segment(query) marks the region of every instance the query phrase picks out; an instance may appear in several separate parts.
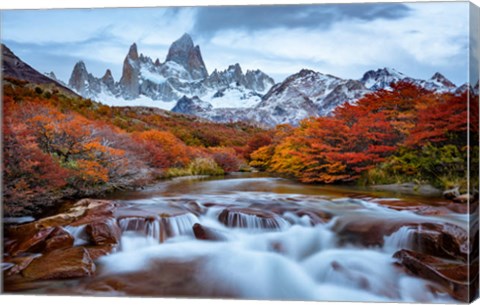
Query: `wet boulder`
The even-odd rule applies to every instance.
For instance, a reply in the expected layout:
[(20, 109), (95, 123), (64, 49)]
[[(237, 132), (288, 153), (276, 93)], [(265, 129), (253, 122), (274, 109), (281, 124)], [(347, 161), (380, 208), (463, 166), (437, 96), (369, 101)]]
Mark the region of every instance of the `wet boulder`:
[(181, 235), (193, 235), (192, 226), (199, 220), (196, 216), (188, 211), (182, 210), (177, 207), (171, 206), (149, 206), (145, 208), (138, 206), (125, 206), (117, 210), (116, 216), (121, 232), (134, 232), (151, 237), (163, 243), (168, 238)]
[(228, 237), (224, 233), (214, 229), (202, 225), (196, 222), (193, 226), (193, 231), (196, 239), (202, 240), (217, 241), (223, 241), (228, 240)]
[(121, 230), (114, 218), (110, 218), (106, 220), (93, 222), (88, 224), (85, 229), (87, 234), (92, 242), (96, 245), (103, 246), (101, 245), (115, 244), (115, 245), (120, 243), (121, 234)]
[(219, 214), (218, 219), (222, 223), (228, 227), (236, 228), (259, 229), (264, 229), (277, 230), (281, 229), (287, 222), (279, 216), (273, 213), (268, 211), (249, 208), (226, 208)]
[(10, 241), (5, 249), (8, 256), (17, 256), (23, 253), (30, 253), (41, 252), (45, 247), (45, 243), (47, 239), (50, 235), (55, 229), (54, 227), (44, 228), (36, 228), (29, 225), (27, 229), (21, 226), (14, 228), (15, 233), (10, 232), (6, 234)]
[(454, 188), (446, 190), (443, 192), (443, 196), (447, 199), (453, 199), (459, 196), (460, 196), (459, 186)]
[(88, 253), (90, 257), (94, 261), (103, 256), (109, 255), (117, 250), (118, 246), (114, 244), (104, 244), (106, 245), (94, 246), (86, 246), (85, 248)]
[(333, 225), (332, 230), (339, 236), (339, 242), (343, 244), (346, 243), (367, 246), (382, 246), (384, 242), (384, 237), (390, 235), (395, 232), (403, 226), (413, 225), (416, 223), (405, 220), (404, 221), (398, 220), (386, 220), (380, 217), (368, 216), (363, 217), (351, 216), (344, 216), (337, 219), (337, 220)]
[(23, 277), (29, 280), (41, 280), (62, 279), (66, 279), (90, 276), (94, 274), (95, 270), (95, 265), (88, 252), (84, 247), (75, 247), (74, 248), (55, 250), (39, 257), (33, 260), (22, 272)]
[(7, 276), (11, 276), (19, 273), (23, 270), (29, 266), (32, 261), (42, 255), (40, 254), (25, 254), (12, 258), (8, 258), (4, 259), (4, 263), (8, 264), (9, 268), (5, 270)]
[(74, 237), (67, 231), (61, 227), (55, 227), (55, 228), (50, 235), (46, 241), (44, 252), (49, 252), (58, 249), (63, 249), (73, 247), (74, 243)]
[[(399, 264), (404, 267), (409, 274), (429, 280), (439, 285), (453, 297), (458, 300), (464, 302), (468, 302), (468, 295), (469, 291), (468, 287), (469, 269), (467, 263), (460, 263), (408, 250), (400, 250), (394, 254), (394, 258), (396, 258)], [(478, 270), (478, 263), (475, 269)]]
[(452, 224), (437, 224), (427, 223), (417, 226), (413, 237), (414, 243), (414, 249), (423, 253), (448, 258), (466, 261), (468, 257), (469, 248), (468, 241), (468, 234), (464, 229)]
[(103, 222), (111, 218), (114, 218), (114, 214), (116, 210), (116, 206), (113, 202), (105, 200), (101, 200), (83, 199), (75, 204), (70, 211), (82, 210), (84, 211), (81, 217), (79, 217), (68, 225), (77, 226), (84, 225), (97, 222)]

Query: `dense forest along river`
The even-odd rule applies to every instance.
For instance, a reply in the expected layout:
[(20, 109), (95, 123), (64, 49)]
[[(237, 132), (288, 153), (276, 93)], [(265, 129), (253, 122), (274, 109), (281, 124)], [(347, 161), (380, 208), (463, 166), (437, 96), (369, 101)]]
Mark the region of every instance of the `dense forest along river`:
[[(449, 227), (466, 230), (467, 216), (444, 208), (447, 202), (422, 198), (397, 198), (353, 189), (302, 185), (285, 179), (247, 174), (239, 174), (221, 178), (177, 178), (137, 192), (116, 193), (109, 199), (116, 200), (120, 207), (117, 218), (122, 234), (120, 246), (116, 252), (98, 259), (96, 276), (74, 281), (52, 282), (46, 292), (100, 295), (188, 296), (258, 299), (321, 300), (356, 301), (455, 302), (450, 293), (441, 285), (433, 281), (410, 275), (394, 254), (403, 249), (428, 253), (434, 246), (421, 244), (422, 231), (441, 231)], [(81, 230), (69, 229), (81, 241)]]

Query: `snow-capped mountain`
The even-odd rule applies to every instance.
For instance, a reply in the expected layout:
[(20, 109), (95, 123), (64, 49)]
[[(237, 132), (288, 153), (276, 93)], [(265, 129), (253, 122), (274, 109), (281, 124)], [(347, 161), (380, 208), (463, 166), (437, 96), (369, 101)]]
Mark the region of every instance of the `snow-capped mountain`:
[(119, 81), (115, 81), (110, 70), (106, 71), (103, 77), (98, 78), (89, 73), (84, 63), (80, 61), (75, 65), (68, 86), (83, 96), (108, 104), (118, 106), (152, 106), (180, 113), (192, 115), (219, 122), (242, 121), (254, 122), (267, 126), (272, 126), (286, 123), (296, 125), (303, 119), (312, 116), (323, 116), (330, 115), (334, 109), (346, 102), (353, 103), (368, 93), (382, 89), (391, 90), (391, 84), (401, 81), (411, 82), (426, 89), (441, 92), (458, 92), (459, 88), (439, 73), (435, 73), (430, 79), (426, 80), (412, 78), (392, 68), (386, 68), (367, 71), (360, 80), (346, 79), (305, 69), (286, 78), (282, 83), (274, 84), (274, 80), (260, 70), (250, 70), (244, 73), (238, 63), (230, 66), (223, 71), (215, 70), (209, 74), (203, 60), (199, 45), (194, 45), (192, 38), (186, 33), (170, 46), (165, 62), (139, 54), (135, 42), (130, 48), (124, 60), (122, 75)]
[(209, 75), (201, 54), (200, 47), (194, 44), (192, 39), (187, 33), (170, 45), (165, 61), (161, 63), (159, 59), (153, 60), (149, 57), (139, 53), (135, 43), (130, 47), (123, 64), (122, 76), (117, 83), (108, 69), (103, 77), (98, 78), (89, 73), (84, 63), (80, 61), (74, 66), (68, 86), (83, 96), (111, 105), (134, 105), (153, 106), (169, 110), (173, 109), (178, 100), (185, 96), (191, 98), (196, 96), (211, 103), (215, 108), (222, 107), (230, 108), (251, 107), (259, 103), (263, 94), (274, 84), (274, 80), (260, 70), (248, 71), (244, 74), (239, 64), (231, 65), (224, 71), (215, 71)]
[(390, 84), (402, 81), (413, 83), (426, 89), (435, 91), (444, 92), (455, 90), (457, 88), (454, 84), (441, 74), (437, 72), (431, 78), (427, 80), (416, 79), (409, 77), (402, 73), (392, 68), (383, 68), (375, 71), (371, 70), (365, 73), (360, 81), (364, 84), (366, 88), (373, 91), (381, 89), (391, 89)]
[(331, 114), (334, 109), (346, 102), (353, 103), (368, 93), (382, 89), (391, 90), (391, 84), (396, 82), (403, 81), (411, 82), (427, 89), (442, 92), (448, 91), (455, 92), (456, 86), (438, 72), (430, 80), (420, 80), (409, 77), (393, 69), (385, 68), (366, 72), (360, 80), (343, 79), (313, 71), (304, 69), (299, 72), (288, 77), (281, 83), (276, 84), (262, 97), (260, 102), (250, 107), (235, 108), (213, 107), (212, 100), (207, 100), (196, 97), (192, 99), (185, 97), (180, 100), (172, 111), (199, 116), (211, 120), (225, 122), (239, 120), (255, 122), (268, 126), (273, 126), (286, 123), (296, 125), (303, 119), (312, 116), (326, 116)]

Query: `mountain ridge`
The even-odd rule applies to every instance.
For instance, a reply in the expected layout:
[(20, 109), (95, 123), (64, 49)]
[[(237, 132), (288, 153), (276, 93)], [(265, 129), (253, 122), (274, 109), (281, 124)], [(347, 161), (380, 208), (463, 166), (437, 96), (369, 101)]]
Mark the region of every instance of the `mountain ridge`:
[[(77, 62), (72, 71), (69, 83), (70, 87), (85, 97), (97, 100), (103, 99), (107, 104), (111, 101), (117, 106), (128, 105), (128, 101), (145, 100), (148, 105), (170, 110), (175, 107), (176, 102), (184, 96), (192, 97), (197, 96), (210, 101), (215, 99), (214, 104), (229, 102), (226, 98), (220, 99), (227, 94), (241, 95), (250, 100), (248, 105), (258, 103), (261, 97), (274, 83), (273, 79), (260, 70), (247, 70), (245, 74), (238, 63), (230, 65), (226, 70), (215, 70), (209, 75), (199, 47), (195, 45), (190, 35), (185, 34), (171, 44), (164, 62), (160, 62), (158, 58), (154, 61), (149, 57), (139, 53), (136, 42), (131, 45), (124, 59), (121, 78), (117, 83), (111, 74), (106, 72), (103, 78), (95, 77), (89, 73), (82, 61)], [(223, 104), (227, 108), (233, 105)]]
[[(86, 65), (81, 59), (75, 64), (67, 86), (81, 96), (113, 106), (148, 106), (190, 115), (217, 122), (247, 121), (269, 127), (279, 124), (289, 124), (296, 125), (303, 119), (310, 116), (330, 116), (336, 108), (344, 103), (354, 103), (366, 94), (382, 89), (391, 91), (391, 84), (401, 81), (409, 82), (431, 91), (459, 93), (469, 88), (466, 84), (458, 87), (437, 71), (430, 79), (416, 79), (394, 69), (387, 67), (366, 71), (360, 79), (346, 79), (308, 69), (303, 69), (289, 76), (282, 82), (275, 84), (272, 78), (260, 70), (248, 70), (244, 73), (239, 63), (231, 64), (224, 70), (215, 69), (209, 75), (199, 49), (187, 33), (172, 43), (164, 62), (160, 62), (158, 57), (155, 61), (139, 52), (136, 42), (131, 45), (125, 57), (121, 78), (117, 82), (113, 76), (111, 70), (107, 69), (102, 77), (97, 77), (88, 72)], [(7, 61), (7, 74), (16, 75), (12, 71), (16, 69), (22, 70), (22, 66), (16, 67), (12, 64), (20, 60), (7, 48), (3, 54)], [(60, 86), (66, 86), (51, 72), (44, 75), (37, 72), (36, 76), (45, 82), (54, 82)], [(29, 66), (24, 64), (28, 71), (35, 70)], [(200, 75), (205, 78), (196, 78)]]
[(49, 75), (45, 75), (39, 72), (22, 60), (11, 51), (5, 44), (1, 44), (2, 54), (2, 75), (3, 79), (8, 78), (13, 78), (19, 80), (26, 81), (33, 84), (42, 85), (52, 85), (63, 91), (65, 94), (77, 96), (79, 95), (73, 91), (69, 88), (57, 80), (53, 72), (50, 72)]

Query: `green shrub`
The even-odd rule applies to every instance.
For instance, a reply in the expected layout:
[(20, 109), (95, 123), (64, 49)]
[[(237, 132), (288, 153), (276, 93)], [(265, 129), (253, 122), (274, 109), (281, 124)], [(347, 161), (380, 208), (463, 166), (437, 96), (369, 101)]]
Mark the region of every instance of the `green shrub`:
[(212, 159), (208, 158), (196, 158), (189, 164), (188, 168), (190, 172), (194, 175), (223, 175), (224, 173), (223, 169)]
[(466, 181), (467, 177), (467, 151), (454, 145), (435, 146), (429, 143), (418, 149), (408, 148), (402, 147), (398, 149), (397, 153), (363, 175), (359, 182), (364, 185), (369, 184), (378, 184), (401, 183), (405, 182), (428, 183), (443, 189), (449, 189), (454, 187), (458, 187), (462, 190), (466, 190), (467, 185)]
[(170, 178), (175, 177), (197, 175), (207, 175), (214, 176), (223, 175), (224, 173), (223, 169), (211, 158), (197, 158), (190, 162), (188, 166), (184, 168), (169, 168), (165, 173), (165, 177)]

